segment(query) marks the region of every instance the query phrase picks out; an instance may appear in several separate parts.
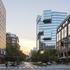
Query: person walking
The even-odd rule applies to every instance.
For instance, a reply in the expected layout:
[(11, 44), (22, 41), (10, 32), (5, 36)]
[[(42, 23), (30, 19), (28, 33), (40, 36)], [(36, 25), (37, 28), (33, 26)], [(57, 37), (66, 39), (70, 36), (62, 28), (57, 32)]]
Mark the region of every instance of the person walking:
[(7, 63), (6, 61), (5, 66), (8, 67), (8, 62)]

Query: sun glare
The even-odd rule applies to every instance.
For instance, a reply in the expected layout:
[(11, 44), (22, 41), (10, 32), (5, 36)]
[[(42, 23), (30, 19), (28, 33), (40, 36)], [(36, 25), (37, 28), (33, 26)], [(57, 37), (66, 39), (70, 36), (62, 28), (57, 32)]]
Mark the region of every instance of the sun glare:
[(20, 50), (22, 50), (24, 52), (22, 53), (29, 54), (30, 50), (34, 48), (32, 47), (35, 47), (35, 43), (36, 44), (34, 40), (23, 39), (19, 39), (19, 43), (21, 47), (20, 46)]

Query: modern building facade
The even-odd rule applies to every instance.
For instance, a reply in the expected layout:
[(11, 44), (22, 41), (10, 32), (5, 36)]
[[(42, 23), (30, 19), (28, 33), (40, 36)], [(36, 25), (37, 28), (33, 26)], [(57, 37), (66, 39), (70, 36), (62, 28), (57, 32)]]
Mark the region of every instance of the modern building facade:
[(8, 61), (15, 61), (17, 57), (18, 53), (18, 50), (20, 50), (19, 40), (17, 35), (11, 33), (7, 33), (6, 36), (6, 55), (5, 60)]
[(56, 32), (57, 28), (64, 19), (66, 17), (67, 13), (62, 12), (58, 12), (50, 10), (45, 10), (44, 9), (43, 14), (42, 16), (38, 16), (37, 19), (36, 32), (37, 38), (36, 45), (38, 48), (39, 49), (43, 49), (47, 48), (54, 49), (56, 45)]
[(60, 25), (59, 27), (58, 25), (57, 32), (57, 38), (56, 36), (57, 40), (56, 42), (57, 44), (57, 49), (59, 56), (60, 57), (64, 57), (69, 56), (70, 58), (70, 15), (68, 15)]
[(0, 58), (4, 56), (2, 55), (5, 55), (6, 43), (6, 10), (3, 4), (2, 0), (0, 0)]
[(18, 38), (15, 34), (7, 33), (6, 36), (6, 46), (9, 45), (15, 46), (19, 43), (19, 39)]

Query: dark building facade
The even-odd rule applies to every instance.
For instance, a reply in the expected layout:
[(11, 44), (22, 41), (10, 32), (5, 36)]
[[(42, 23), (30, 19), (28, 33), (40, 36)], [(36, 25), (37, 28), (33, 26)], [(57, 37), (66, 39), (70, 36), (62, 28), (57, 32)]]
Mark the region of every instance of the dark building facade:
[(69, 14), (66, 18), (57, 29), (57, 34), (56, 32), (57, 38), (56, 36), (57, 40), (56, 42), (57, 48), (57, 52), (58, 50), (59, 57), (67, 57), (65, 56), (70, 57), (70, 16)]
[(17, 36), (14, 34), (10, 33), (6, 33), (6, 55), (5, 60), (8, 61), (16, 61), (16, 60), (18, 53), (18, 52), (20, 49), (19, 41), (18, 36)]
[(9, 44), (13, 46), (14, 46), (19, 43), (19, 39), (18, 38), (15, 34), (7, 33), (6, 36), (6, 44), (8, 44), (9, 46)]

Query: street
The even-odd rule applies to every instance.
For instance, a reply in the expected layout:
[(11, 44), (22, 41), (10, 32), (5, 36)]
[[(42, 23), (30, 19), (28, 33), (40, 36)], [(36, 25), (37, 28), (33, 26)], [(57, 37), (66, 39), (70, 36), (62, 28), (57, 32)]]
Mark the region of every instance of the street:
[(70, 65), (57, 65), (45, 66), (47, 67), (43, 66), (42, 67), (38, 66), (35, 66), (30, 63), (26, 62), (25, 63), (20, 65), (21, 66), (15, 67), (8, 66), (8, 68), (5, 67), (5, 65), (0, 65), (0, 70), (70, 70)]

